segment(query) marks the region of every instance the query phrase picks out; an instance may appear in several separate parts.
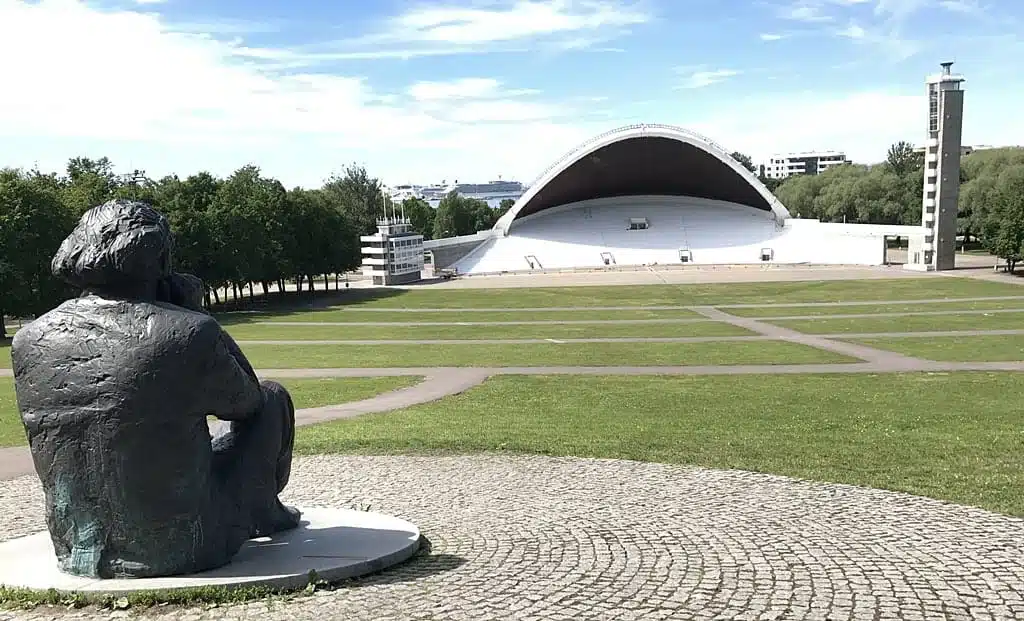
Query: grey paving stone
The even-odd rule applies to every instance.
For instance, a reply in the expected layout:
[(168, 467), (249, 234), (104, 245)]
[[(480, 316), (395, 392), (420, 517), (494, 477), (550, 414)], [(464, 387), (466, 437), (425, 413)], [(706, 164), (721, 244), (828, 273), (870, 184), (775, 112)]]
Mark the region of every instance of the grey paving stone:
[[(364, 619), (807, 619), (1008, 619), (1019, 616), (1024, 570), (1024, 520), (897, 493), (799, 481), (775, 476), (610, 460), (482, 455), (466, 457), (314, 457), (297, 460), (286, 500), (297, 504), (338, 507), (365, 506), (415, 522), (432, 542), (430, 555), (339, 589), (290, 601), (188, 609), (166, 607), (142, 612), (142, 618), (207, 620)], [(0, 503), (8, 517), (0, 527), (3, 540), (43, 528), (41, 491), (32, 477), (0, 482)], [(39, 609), (34, 611), (0, 612), (0, 620), (107, 619), (110, 612)]]

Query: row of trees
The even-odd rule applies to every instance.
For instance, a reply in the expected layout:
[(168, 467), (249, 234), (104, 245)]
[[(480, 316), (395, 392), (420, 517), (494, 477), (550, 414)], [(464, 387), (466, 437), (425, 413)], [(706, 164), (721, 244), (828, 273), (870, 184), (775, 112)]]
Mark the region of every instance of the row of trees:
[[(7, 169), (0, 171), (0, 315), (33, 316), (73, 294), (50, 276), (51, 255), (85, 210), (112, 198), (144, 199), (166, 214), (177, 238), (177, 268), (196, 274), (207, 284), (210, 302), (219, 302), (218, 289), (253, 292), (254, 286), (283, 291), (285, 279), (312, 286), (313, 278), (352, 270), (360, 264), (359, 236), (373, 232), (385, 206), (381, 183), (360, 166), (350, 166), (317, 189), (288, 189), (253, 166), (245, 166), (223, 180), (203, 172), (183, 179), (173, 175), (155, 181), (142, 175), (117, 176), (109, 159), (74, 158), (63, 175)], [(905, 141), (890, 147), (886, 162), (869, 166), (851, 164), (835, 167), (819, 175), (797, 176), (781, 181), (763, 179), (795, 216), (833, 222), (919, 224), (924, 159)], [(1024, 258), (1024, 147), (978, 151), (962, 159), (959, 229), (966, 237), (979, 239), (986, 249), (1014, 265)], [(435, 208), (418, 198), (388, 208), (409, 218), (415, 229), (430, 239), (465, 235), (490, 228), (514, 202), (506, 199), (499, 207), (451, 193)], [(734, 152), (733, 157), (754, 172), (750, 157)]]
[[(874, 165), (849, 164), (832, 168), (819, 175), (798, 175), (782, 181), (762, 179), (794, 216), (832, 222), (919, 225), (921, 221), (921, 199), (924, 180), (924, 158), (906, 141), (890, 146), (885, 162)], [(961, 159), (958, 232), (968, 242), (976, 239), (990, 253), (1008, 261), (1011, 271), (1024, 257), (1024, 147), (1009, 147), (974, 151)], [(754, 172), (750, 157), (734, 152), (733, 157)]]
[[(114, 175), (112, 163), (106, 159), (72, 158), (64, 175), (7, 169), (0, 171), (0, 337), (4, 336), (3, 316), (34, 316), (74, 294), (49, 274), (53, 252), (86, 210), (113, 198), (145, 200), (166, 215), (176, 236), (176, 266), (205, 280), (209, 302), (221, 302), (218, 289), (232, 289), (236, 298), (246, 288), (251, 296), (254, 288), (285, 290), (286, 279), (312, 288), (314, 278), (353, 270), (361, 263), (359, 235), (373, 233), (386, 201), (381, 183), (360, 166), (350, 166), (317, 189), (286, 189), (278, 180), (264, 176), (256, 166), (245, 166), (223, 180), (203, 172), (183, 179), (173, 175), (155, 181), (140, 174), (125, 176)], [(408, 201), (402, 206), (389, 205), (389, 210), (402, 212), (429, 235), (463, 235), (492, 225), (502, 211), (454, 194), (444, 199), (436, 211), (423, 201)]]

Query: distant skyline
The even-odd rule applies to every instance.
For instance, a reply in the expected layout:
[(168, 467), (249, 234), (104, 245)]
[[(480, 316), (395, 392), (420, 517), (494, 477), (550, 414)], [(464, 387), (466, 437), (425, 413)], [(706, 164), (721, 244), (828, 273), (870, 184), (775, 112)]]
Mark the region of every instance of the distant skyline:
[(206, 170), (223, 176), (250, 162), (289, 186), (316, 186), (354, 161), (389, 185), (510, 179), (529, 183), (555, 159), (593, 135), (630, 123), (668, 123), (702, 133), (729, 150), (747, 153), (758, 163), (779, 152), (843, 150), (854, 162), (882, 161), (891, 142), (922, 142), (925, 126), (924, 79), (948, 59), (966, 76), (964, 144), (1024, 144), (1024, 78), (1018, 63), (1024, 56), (1024, 2), (1005, 0), (383, 0), (368, 2), (236, 0), (0, 0), (0, 55), (4, 68), (4, 96), (0, 98), (0, 166), (62, 170), (70, 156), (110, 157), (121, 173), (138, 167), (155, 177)]

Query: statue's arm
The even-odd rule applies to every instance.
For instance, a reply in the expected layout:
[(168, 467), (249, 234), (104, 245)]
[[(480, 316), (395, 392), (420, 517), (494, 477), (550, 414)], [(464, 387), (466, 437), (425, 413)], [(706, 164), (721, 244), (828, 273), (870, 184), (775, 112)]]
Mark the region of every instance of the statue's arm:
[(233, 339), (211, 319), (206, 325), (207, 336), (210, 343), (209, 352), (204, 361), (205, 376), (200, 384), (204, 386), (204, 393), (207, 405), (207, 413), (224, 420), (242, 420), (256, 413), (263, 405), (263, 393), (256, 375)]

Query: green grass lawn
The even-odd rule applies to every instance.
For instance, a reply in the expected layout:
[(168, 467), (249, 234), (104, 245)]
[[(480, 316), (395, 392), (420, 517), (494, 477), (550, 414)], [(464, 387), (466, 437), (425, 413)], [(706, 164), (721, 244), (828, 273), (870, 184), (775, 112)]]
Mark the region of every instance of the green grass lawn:
[[(420, 377), (405, 376), (401, 377), (340, 378), (318, 379), (301, 379), (279, 380), (288, 388), (297, 409), (338, 404), (362, 400), (384, 392), (410, 386), (421, 381)], [(25, 443), (24, 431), (18, 414), (13, 386), (13, 378), (0, 378), (0, 447), (21, 445)]]
[(849, 339), (852, 341), (878, 348), (938, 361), (971, 362), (1006, 361), (1024, 361), (1024, 336), (976, 336), (970, 337), (889, 338)]
[(18, 414), (12, 378), (0, 377), (0, 447), (19, 445), (25, 443), (24, 431)]
[(511, 345), (464, 344), (438, 345), (242, 345), (246, 356), (256, 369), (286, 368), (399, 367), (582, 366), (619, 366), (778, 364), (853, 362), (857, 361), (830, 352), (787, 342), (747, 342), (669, 343), (546, 343)]
[(731, 303), (755, 303), (760, 304), (805, 302), (895, 300), (950, 297), (972, 297), (1024, 295), (1024, 291), (1018, 285), (962, 278), (911, 277), (895, 279), (695, 284), (665, 285), (546, 287), (490, 289), (418, 288), (406, 290), (393, 289), (376, 293), (354, 292), (340, 296), (343, 306), (347, 295), (348, 305), (379, 308), (444, 308), (449, 309), (472, 308), (541, 308), (550, 307), (708, 305)]
[(236, 340), (369, 340), (446, 339), (467, 340), (495, 338), (512, 339), (547, 338), (678, 337), (752, 335), (750, 331), (729, 324), (710, 321), (680, 323), (590, 324), (478, 326), (396, 326), (392, 327), (300, 325), (288, 326), (249, 324), (244, 326), (229, 326), (228, 330)]
[(463, 309), (432, 311), (360, 311), (358, 307), (335, 307), (330, 309), (268, 313), (226, 313), (216, 317), (224, 325), (229, 326), (269, 320), (295, 322), (337, 322), (341, 323), (380, 322), (412, 323), (419, 322), (469, 322), (598, 320), (612, 319), (631, 320), (688, 318), (700, 318), (699, 314), (686, 309), (664, 310), (585, 310), (563, 311), (467, 311)]
[(989, 315), (974, 314), (888, 317), (867, 318), (795, 320), (778, 320), (771, 323), (806, 333), (817, 334), (903, 332), (965, 330), (1024, 329), (1024, 311), (1017, 313), (1001, 313)]
[(792, 376), (616, 377), (497, 377), (461, 395), (396, 412), (319, 425), (299, 430), (296, 449), (303, 453), (410, 453), (499, 451), (642, 460), (756, 471), (903, 491), (1024, 516), (1024, 446), (1024, 375), (1005, 373)]
[(5, 369), (10, 369), (12, 365), (10, 354), (10, 342), (0, 342), (0, 368)]
[(756, 307), (728, 308), (721, 309), (736, 316), (764, 318), (788, 316), (797, 316), (881, 313), (895, 313), (972, 310), (1009, 309), (1024, 309), (1024, 299), (1020, 300), (994, 300), (971, 302), (949, 302), (835, 306)]

